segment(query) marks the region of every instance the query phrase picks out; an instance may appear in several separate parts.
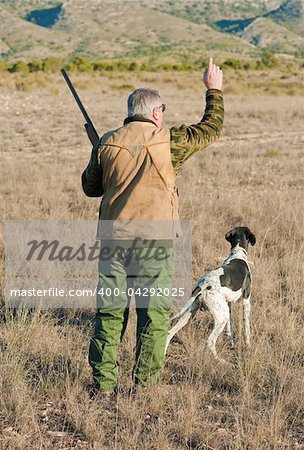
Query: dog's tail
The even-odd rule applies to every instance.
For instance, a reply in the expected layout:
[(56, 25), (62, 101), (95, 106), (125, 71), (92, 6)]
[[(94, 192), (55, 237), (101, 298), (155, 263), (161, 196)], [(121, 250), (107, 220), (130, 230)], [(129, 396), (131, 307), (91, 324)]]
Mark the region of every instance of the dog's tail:
[[(170, 317), (170, 321), (171, 323), (176, 320), (178, 320), (182, 317), (188, 312), (192, 312), (191, 311), (194, 306), (195, 301), (197, 301), (199, 296), (201, 292), (201, 288), (200, 287), (196, 285), (196, 286), (192, 292), (191, 296), (188, 301), (180, 311), (176, 314)], [(196, 312), (198, 308), (197, 308), (195, 312)]]
[(197, 311), (200, 307), (200, 299), (199, 299), (201, 292), (201, 288), (198, 286), (196, 286), (192, 293), (191, 297), (186, 304), (179, 313), (172, 317), (171, 318), (171, 324), (175, 320), (177, 320), (173, 327), (169, 331), (166, 344), (165, 353), (171, 340), (176, 333), (187, 324), (188, 320), (195, 315)]

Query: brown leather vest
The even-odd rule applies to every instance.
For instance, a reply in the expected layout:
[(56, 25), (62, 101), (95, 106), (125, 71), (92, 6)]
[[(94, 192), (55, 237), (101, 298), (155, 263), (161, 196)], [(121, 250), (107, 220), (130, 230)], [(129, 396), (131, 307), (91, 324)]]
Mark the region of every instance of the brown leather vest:
[[(138, 237), (145, 239), (166, 239), (175, 237), (181, 234), (179, 221), (177, 191), (175, 187), (175, 175), (171, 161), (170, 140), (170, 131), (167, 129), (157, 128), (153, 123), (136, 121), (104, 135), (99, 151), (99, 156), (103, 172), (103, 178), (104, 194), (100, 210), (100, 221), (112, 221), (111, 236), (123, 239)], [(106, 226), (101, 224), (101, 232)]]

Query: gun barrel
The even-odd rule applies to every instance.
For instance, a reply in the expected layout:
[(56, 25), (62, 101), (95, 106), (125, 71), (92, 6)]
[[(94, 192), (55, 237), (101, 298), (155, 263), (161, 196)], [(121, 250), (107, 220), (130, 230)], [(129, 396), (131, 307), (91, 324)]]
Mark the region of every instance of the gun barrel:
[(61, 72), (69, 88), (85, 119), (87, 124), (89, 124), (93, 132), (96, 136), (97, 140), (99, 140), (99, 136), (92, 122), (83, 105), (71, 81), (65, 70), (62, 67)]

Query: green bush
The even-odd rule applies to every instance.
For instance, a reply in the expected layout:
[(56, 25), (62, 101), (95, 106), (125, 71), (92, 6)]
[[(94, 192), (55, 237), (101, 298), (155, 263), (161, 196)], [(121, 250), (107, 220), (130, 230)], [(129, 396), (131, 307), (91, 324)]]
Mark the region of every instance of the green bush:
[[(124, 71), (128, 70), (129, 65), (130, 64), (124, 61), (120, 60), (119, 61), (115, 61), (110, 64), (111, 68), (110, 70), (112, 70), (116, 71), (116, 70), (120, 71)], [(110, 67), (106, 67), (108, 71), (109, 68)]]
[(296, 58), (304, 59), (304, 48), (300, 48), (296, 50), (295, 55)]
[(105, 66), (105, 70), (108, 71), (114, 71), (116, 68), (117, 67), (115, 63), (108, 62)]
[(78, 57), (74, 58), (73, 62), (76, 67), (77, 71), (84, 72), (91, 72), (93, 69), (93, 64), (91, 60), (90, 60), (86, 57), (80, 56), (82, 57)]
[(96, 71), (101, 71), (105, 70), (105, 63), (101, 61), (94, 61), (93, 64), (93, 70)]
[(130, 84), (126, 84), (116, 85), (115, 84), (111, 86), (114, 89), (124, 91), (124, 90), (129, 91), (133, 91), (135, 90), (135, 86)]
[(28, 67), (30, 72), (37, 72), (42, 70), (43, 68), (43, 61), (36, 59), (28, 63)]
[(262, 55), (260, 62), (260, 65), (267, 68), (275, 68), (280, 66), (280, 62), (278, 58), (276, 57), (274, 53), (269, 50), (265, 50)]
[(256, 69), (256, 61), (246, 61), (245, 63), (244, 61), (243, 68), (246, 70), (250, 70), (254, 69), (252, 70)]
[(240, 60), (232, 58), (227, 58), (229, 59), (225, 60), (221, 66), (221, 67), (226, 68), (239, 69), (243, 69), (244, 67), (244, 62)]
[(111, 71), (115, 70), (115, 63), (111, 62), (101, 61), (96, 61), (98, 62), (93, 62), (93, 70), (96, 71)]
[[(195, 70), (200, 70), (202, 64), (201, 60), (192, 60), (184, 55), (179, 55), (179, 62), (174, 63), (170, 62), (158, 62), (158, 58), (154, 57), (144, 62), (138, 62), (134, 60), (92, 60), (84, 56), (78, 56), (68, 60), (64, 64), (61, 59), (54, 57), (48, 57), (43, 60), (35, 59), (27, 63), (23, 61), (18, 61), (13, 64), (0, 62), (0, 71), (7, 70), (11, 72), (18, 72), (22, 73), (35, 72), (59, 73), (60, 68), (63, 66), (69, 72), (75, 72), (90, 73), (94, 71), (101, 72), (136, 72), (140, 71), (153, 72), (160, 71), (167, 72), (171, 71), (184, 72), (189, 72)], [(228, 58), (219, 64), (224, 69), (242, 70), (269, 69), (280, 67), (280, 60), (269, 49), (264, 51), (258, 61), (250, 60), (243, 60), (235, 58)]]
[(131, 62), (129, 65), (128, 70), (131, 71), (136, 71), (140, 68), (139, 67), (137, 63), (138, 62)]
[(4, 63), (6, 62), (0, 60), (0, 72), (6, 71), (9, 70), (9, 66), (10, 67), (8, 63)]
[(158, 71), (171, 71), (173, 66), (171, 65), (173, 64), (167, 63), (164, 63), (157, 65), (157, 67), (156, 67)]
[(42, 64), (42, 68), (43, 72), (47, 72), (55, 73), (59, 71), (59, 70), (62, 66), (62, 61), (58, 58), (53, 57), (49, 57), (45, 59), (44, 59)]
[(18, 72), (23, 73), (29, 73), (29, 68), (26, 62), (22, 61), (17, 61), (19, 62), (14, 63), (9, 69), (10, 72), (14, 73)]
[(221, 64), (220, 63), (221, 68), (230, 68), (236, 70), (253, 70), (257, 68), (257, 61), (241, 60), (234, 58), (229, 58), (226, 60)]

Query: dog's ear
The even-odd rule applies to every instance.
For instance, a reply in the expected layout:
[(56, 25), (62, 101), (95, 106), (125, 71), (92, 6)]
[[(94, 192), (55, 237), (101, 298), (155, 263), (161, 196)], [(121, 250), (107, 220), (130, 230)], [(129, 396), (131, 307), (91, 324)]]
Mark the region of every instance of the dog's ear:
[(256, 238), (255, 236), (247, 226), (246, 233), (246, 237), (251, 245), (254, 246), (256, 242)]
[(225, 235), (225, 239), (229, 242), (231, 243), (231, 241), (235, 232), (235, 228), (233, 228), (233, 229), (226, 233)]

